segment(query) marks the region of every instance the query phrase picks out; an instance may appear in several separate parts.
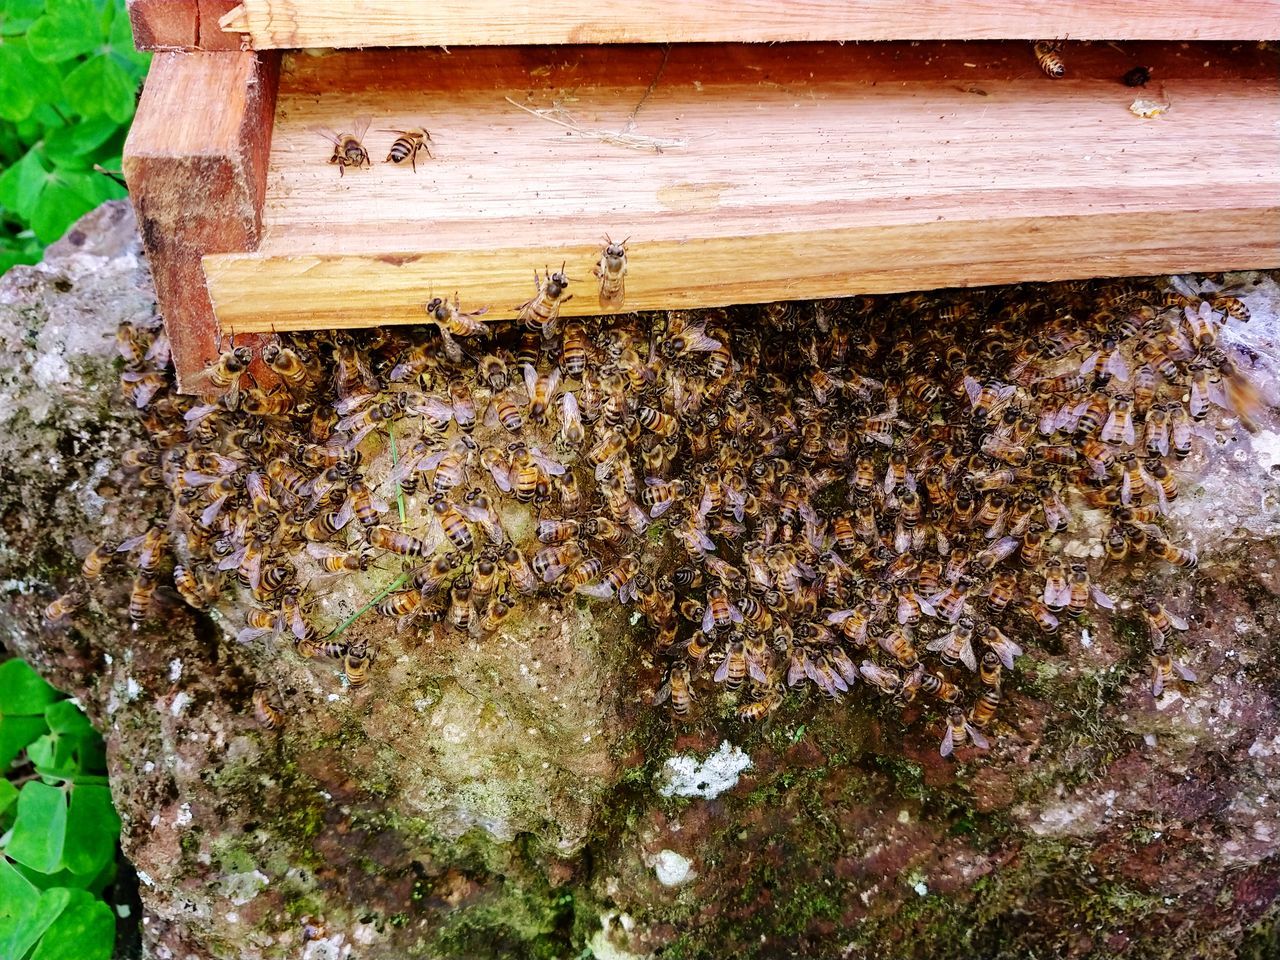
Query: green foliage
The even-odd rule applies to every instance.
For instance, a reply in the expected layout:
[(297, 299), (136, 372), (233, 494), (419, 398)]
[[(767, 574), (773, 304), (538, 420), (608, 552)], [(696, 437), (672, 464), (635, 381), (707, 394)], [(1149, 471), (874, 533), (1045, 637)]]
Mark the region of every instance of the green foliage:
[(125, 188), (93, 167), (118, 170), (125, 134), (134, 113), (137, 89), (149, 63), (149, 55), (135, 51), (123, 0), (0, 0), (0, 273), (16, 263), (38, 262), (45, 245), (57, 239), (79, 216), (108, 199), (125, 196)]
[(74, 702), (64, 698), (23, 661), (14, 659), (0, 663), (0, 768), (7, 776), (0, 780), (0, 960), (107, 960), (113, 953), (115, 916), (100, 894), (114, 878), (121, 822), (113, 807), (107, 783), (103, 740)]

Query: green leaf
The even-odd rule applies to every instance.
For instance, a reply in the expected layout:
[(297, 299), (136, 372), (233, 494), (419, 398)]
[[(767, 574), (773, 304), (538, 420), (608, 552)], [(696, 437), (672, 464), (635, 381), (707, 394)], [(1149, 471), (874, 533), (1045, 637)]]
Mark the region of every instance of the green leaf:
[(0, 779), (0, 817), (3, 817), (5, 813), (16, 800), (18, 795), (18, 790), (8, 779)]
[(8, 769), (16, 756), (45, 733), (47, 729), (43, 716), (0, 716), (0, 773)]
[(115, 920), (109, 905), (83, 890), (70, 891), (69, 902), (45, 932), (30, 960), (110, 960), (113, 952), (115, 933)]
[(10, 858), (40, 872), (50, 873), (60, 869), (65, 839), (67, 822), (67, 805), (64, 791), (37, 781), (29, 781), (20, 791), (17, 808), (17, 817), (5, 851)]
[(57, 167), (86, 169), (92, 165), (93, 151), (107, 141), (120, 129), (120, 124), (109, 118), (96, 118), (53, 130), (44, 139), (45, 156)]
[(22, 120), (29, 115), (36, 102), (33, 91), (19, 79), (24, 76), (25, 60), (30, 58), (20, 49), (9, 42), (0, 46), (0, 118), (13, 121)]
[(63, 96), (68, 106), (83, 117), (107, 116), (121, 123), (128, 121), (134, 113), (136, 81), (110, 54), (98, 54), (76, 67), (63, 79)]
[[(60, 694), (23, 660), (14, 658), (0, 664), (0, 714), (8, 716), (44, 714), (48, 705), (60, 698)], [(20, 204), (9, 202), (0, 194), (0, 202), (21, 212)]]
[[(48, 904), (49, 912), (42, 911), (42, 893), (33, 885), (4, 857), (0, 856), (0, 956), (6, 959), (23, 957), (45, 930), (56, 918), (57, 914), (52, 912), (55, 905), (52, 899)], [(59, 897), (64, 908), (69, 897), (64, 894)]]
[(109, 40), (114, 52), (128, 62), (132, 73), (138, 77), (144, 75), (150, 63), (151, 56), (149, 52), (138, 51), (135, 45), (130, 22), (126, 10), (122, 7), (117, 7), (117, 11), (109, 32)]
[(114, 858), (121, 822), (113, 806), (109, 790), (106, 786), (91, 786), (75, 785), (71, 791), (71, 799), (66, 828), (66, 841), (63, 856), (63, 868), (78, 874), (96, 874)]
[(35, 210), (31, 216), (31, 225), (37, 237), (44, 243), (50, 243), (59, 238), (73, 222), (85, 213), (107, 200), (124, 196), (126, 192), (107, 177), (98, 174), (69, 171), (59, 171), (49, 177)]
[(27, 39), (32, 55), (42, 62), (60, 62), (89, 53), (103, 45), (104, 35), (92, 0), (50, 0), (47, 13), (34, 22), (27, 33)]
[(58, 733), (81, 734), (88, 732), (93, 732), (92, 724), (82, 710), (72, 700), (62, 700), (51, 704), (45, 709), (45, 718), (50, 730)]

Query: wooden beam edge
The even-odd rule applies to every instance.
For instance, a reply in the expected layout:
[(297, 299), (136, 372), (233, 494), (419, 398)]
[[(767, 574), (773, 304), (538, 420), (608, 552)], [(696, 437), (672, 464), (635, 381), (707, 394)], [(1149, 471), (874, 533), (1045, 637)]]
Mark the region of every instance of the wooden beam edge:
[[(1222, 210), (1149, 211), (1046, 218), (959, 220), (898, 226), (676, 241), (632, 242), (625, 311), (675, 309), (1032, 281), (1274, 267), (1280, 264), (1280, 204)], [(519, 303), (533, 295), (532, 271), (550, 260), (566, 260), (575, 298), (564, 305), (563, 316), (600, 315), (591, 268), (600, 251), (596, 245), (551, 250), (518, 249), (346, 256), (291, 256), (229, 253), (207, 255), (201, 260), (218, 325), (225, 334), (420, 323), (429, 296), (459, 293), (464, 311), (488, 306), (487, 320), (512, 319)]]

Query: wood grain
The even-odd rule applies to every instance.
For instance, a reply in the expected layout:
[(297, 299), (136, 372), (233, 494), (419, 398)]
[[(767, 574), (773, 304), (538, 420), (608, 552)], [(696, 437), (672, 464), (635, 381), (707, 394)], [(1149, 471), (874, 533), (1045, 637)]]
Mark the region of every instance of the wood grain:
[(253, 249), (260, 239), (266, 165), (278, 77), (278, 56), (272, 53), (163, 53), (154, 58), (124, 150), (123, 164), (165, 321), (170, 334), (181, 388), (189, 387), (189, 378), (217, 357), (220, 337), (200, 266), (202, 254)]
[(1012, 3), (1007, 0), (702, 0), (695, 2), (639, 0), (620, 6), (591, 0), (539, 0), (535, 3), (486, 0), (246, 0), (222, 21), (225, 29), (248, 35), (253, 48), (656, 42), (733, 42), (912, 40), (1024, 38), (1234, 40), (1275, 38), (1280, 27), (1280, 0), (1164, 0), (1074, 0), (1064, 3)]
[(198, 35), (198, 19), (197, 0), (125, 0), (135, 45), (139, 50), (161, 50), (188, 49), (196, 46)]
[[(204, 259), (210, 293), (224, 329), (242, 331), (417, 322), (429, 295), (461, 292), (464, 308), (490, 305), (490, 317), (505, 317), (532, 295), (532, 271), (567, 260), (576, 295), (566, 313), (598, 312), (589, 272), (604, 235), (631, 238), (627, 309), (652, 309), (1040, 279), (1280, 265), (1280, 164), (1280, 87), (1274, 56), (1247, 45), (1096, 44), (1070, 51), (1068, 79), (1051, 81), (1040, 73), (1024, 44), (952, 43), (693, 47), (480, 48), (462, 51), (392, 51), (286, 55), (268, 171), (261, 243), (254, 252), (212, 252)], [(345, 131), (362, 112), (374, 118), (366, 143), (376, 164), (339, 177), (317, 126)], [(395, 134), (376, 130), (427, 125), (435, 157), (412, 171), (381, 163)], [(573, 132), (521, 109), (507, 99), (589, 129), (679, 141), (661, 152), (632, 149)], [(1124, 87), (1118, 78), (1137, 62), (1151, 66), (1155, 80), (1145, 91)], [(1127, 109), (1137, 95), (1167, 102), (1167, 114), (1143, 121)]]

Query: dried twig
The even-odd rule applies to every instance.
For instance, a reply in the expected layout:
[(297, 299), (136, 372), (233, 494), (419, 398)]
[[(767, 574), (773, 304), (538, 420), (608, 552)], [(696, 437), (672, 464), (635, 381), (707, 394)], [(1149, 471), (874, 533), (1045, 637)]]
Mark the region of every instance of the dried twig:
[[(570, 113), (558, 106), (548, 109), (535, 109), (519, 103), (507, 96), (507, 102), (531, 115), (555, 124), (569, 130), (573, 135), (631, 149), (650, 150), (660, 153), (665, 149), (680, 148), (689, 145), (685, 138), (664, 138), (647, 136), (626, 132), (617, 132), (599, 129), (584, 128)], [(633, 119), (629, 119), (628, 124), (633, 123)]]

